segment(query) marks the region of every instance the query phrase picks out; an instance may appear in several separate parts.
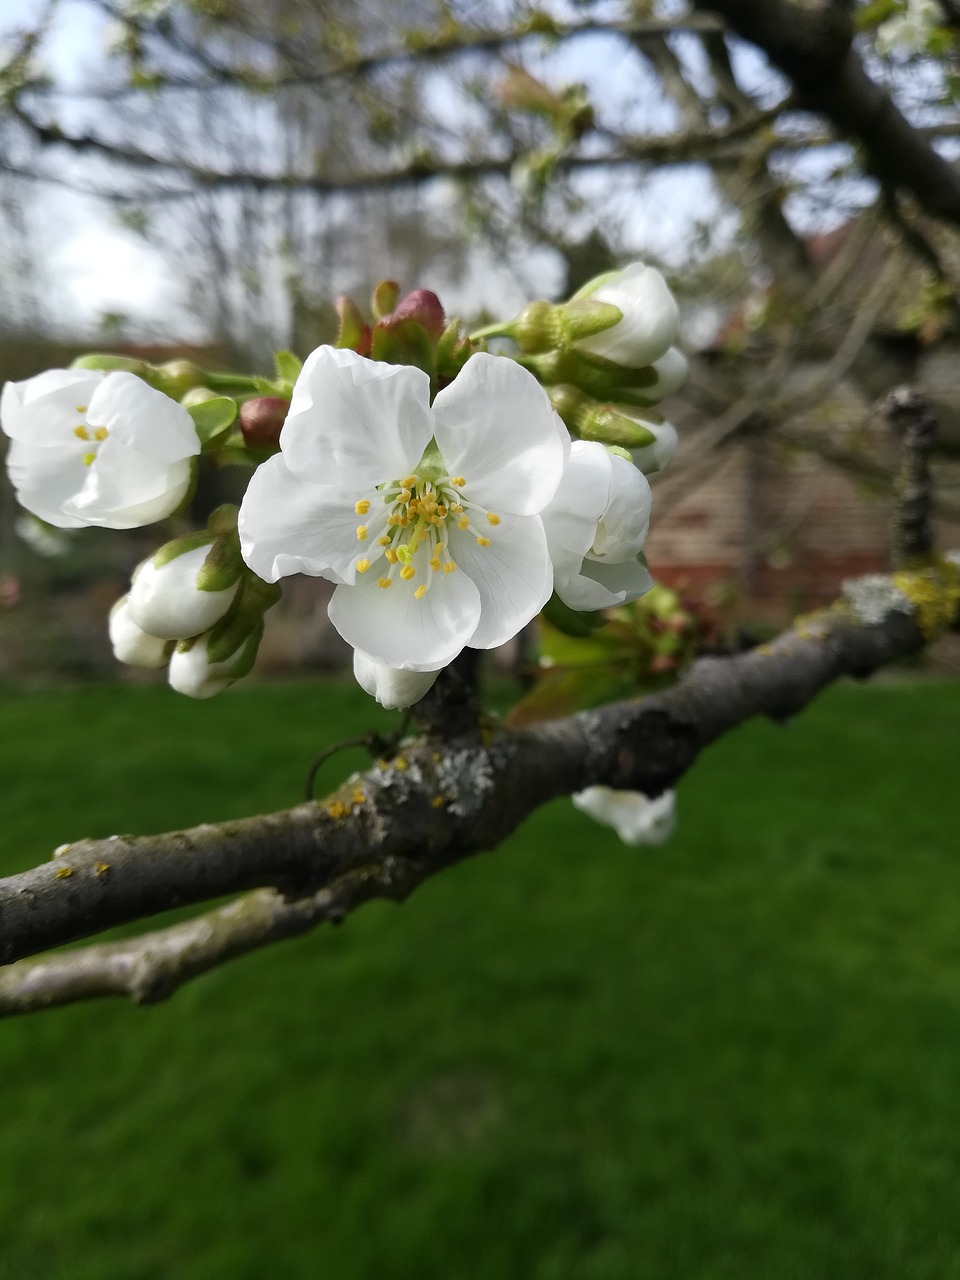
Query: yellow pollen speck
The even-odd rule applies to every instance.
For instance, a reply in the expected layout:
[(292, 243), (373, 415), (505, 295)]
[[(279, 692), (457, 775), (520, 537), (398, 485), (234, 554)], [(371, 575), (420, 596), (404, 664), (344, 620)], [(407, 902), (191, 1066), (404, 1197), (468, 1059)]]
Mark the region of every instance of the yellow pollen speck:
[(56, 879), (64, 879), (72, 876), (73, 872), (69, 866), (59, 866), (55, 873)]
[(377, 583), (378, 587), (382, 589), (386, 589), (390, 587), (391, 583), (391, 579), (385, 577), (381, 577)]
[(410, 475), (400, 482), (404, 489), (413, 490), (418, 483), (419, 479), (417, 475)]
[(384, 547), (388, 547), (390, 543), (391, 539), (389, 535), (382, 535), (377, 541), (377, 545)]
[(368, 571), (370, 564), (369, 559), (364, 558), (356, 561), (356, 571), (362, 574)]
[(95, 864), (95, 874), (99, 877), (101, 877), (109, 871), (109, 864), (99, 862)]
[(89, 453), (86, 453), (83, 457), (83, 462), (85, 466), (91, 466), (94, 461), (95, 461), (96, 455), (93, 451)]
[(370, 509), (370, 502), (367, 500), (360, 500), (355, 503), (354, 509), (356, 514), (360, 515), (364, 515), (368, 513)]
[(414, 596), (418, 600), (422, 598), (425, 594), (427, 590), (426, 584), (421, 584), (415, 589)]
[(456, 487), (460, 487), (465, 486), (466, 482), (465, 478), (461, 476), (452, 477), (450, 483)]
[(96, 440), (101, 442), (107, 438), (109, 434), (108, 430), (104, 427), (100, 427), (95, 430), (94, 435)]
[(354, 804), (359, 805), (365, 803), (366, 799), (366, 795), (362, 789), (358, 787), (355, 787), (352, 792), (352, 800)]
[(394, 766), (398, 771), (405, 771), (408, 767), (408, 762), (404, 757), (400, 756), (395, 759)]
[(436, 809), (442, 808), (445, 803), (445, 796), (439, 794), (432, 797), (430, 802), (432, 807)]
[(408, 581), (412, 579), (416, 575), (416, 570), (414, 566), (406, 563), (400, 570), (400, 576), (403, 580)]
[(465, 530), (469, 525), (469, 520), (466, 515), (462, 515), (457, 522), (457, 527), (461, 530)]
[(349, 806), (340, 800), (326, 803), (324, 806), (329, 815), (335, 819), (340, 819), (349, 816), (351, 811)]
[(444, 563), (443, 568), (444, 573), (449, 573), (455, 570), (457, 567), (456, 563), (452, 561), (447, 561), (449, 562)]
[(90, 434), (88, 429), (85, 425), (81, 424), (74, 428), (74, 435), (81, 440), (86, 441), (90, 440)]
[(390, 548), (385, 553), (385, 557), (390, 564), (396, 564), (399, 558), (397, 550)]
[(477, 536), (476, 541), (477, 545), (484, 548), (489, 547), (491, 543), (489, 538), (482, 536)]
[(501, 522), (501, 518), (496, 513), (488, 512), (486, 516), (488, 523), (492, 526), (498, 526)]
[(368, 533), (367, 527), (363, 525), (357, 527), (356, 533), (357, 539), (361, 541), (366, 540)]
[(85, 414), (87, 411), (88, 405), (75, 405), (75, 411), (79, 414)]

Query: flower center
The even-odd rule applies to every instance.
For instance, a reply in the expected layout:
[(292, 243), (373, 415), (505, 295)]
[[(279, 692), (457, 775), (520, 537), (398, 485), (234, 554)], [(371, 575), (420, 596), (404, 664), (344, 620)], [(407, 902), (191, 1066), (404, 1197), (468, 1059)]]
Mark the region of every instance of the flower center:
[[(88, 442), (97, 446), (109, 437), (109, 430), (104, 427), (92, 428), (84, 422), (74, 427), (73, 434), (83, 442)], [(96, 446), (91, 450), (83, 455), (83, 464), (90, 467), (96, 458), (98, 450)], [(79, 415), (85, 414), (87, 410), (87, 405), (78, 405), (74, 407)]]
[[(381, 556), (388, 564), (377, 581), (378, 588), (387, 589), (396, 581), (412, 584), (415, 599), (422, 599), (430, 588), (434, 573), (453, 573), (458, 568), (449, 550), (450, 534), (466, 535), (472, 520), (483, 518), (487, 527), (494, 528), (501, 523), (500, 517), (470, 500), (464, 492), (468, 482), (464, 476), (411, 474), (382, 487), (371, 500), (362, 499), (355, 504), (356, 515), (370, 518), (356, 528), (358, 542), (369, 544), (370, 553), (356, 560), (357, 573), (366, 573)], [(492, 541), (484, 534), (475, 534), (475, 542), (482, 548), (490, 547)]]

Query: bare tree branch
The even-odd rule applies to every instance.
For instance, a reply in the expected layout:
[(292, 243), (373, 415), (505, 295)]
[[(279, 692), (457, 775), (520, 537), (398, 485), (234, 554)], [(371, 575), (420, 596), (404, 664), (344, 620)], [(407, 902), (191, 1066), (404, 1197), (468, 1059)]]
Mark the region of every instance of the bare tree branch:
[[(924, 637), (912, 618), (895, 612), (877, 626), (862, 626), (842, 607), (786, 632), (768, 647), (739, 655), (703, 658), (669, 691), (635, 701), (623, 702), (521, 732), (471, 727), (451, 739), (420, 739), (351, 781), (321, 804), (305, 804), (289, 811), (161, 835), (88, 840), (62, 847), (53, 861), (0, 882), (0, 952), (6, 961), (21, 960), (0, 974), (0, 1012), (17, 1012), (104, 994), (127, 994), (138, 1000), (162, 999), (188, 978), (244, 952), (341, 916), (371, 897), (403, 898), (424, 879), (471, 855), (493, 847), (545, 801), (598, 783), (656, 795), (684, 774), (704, 746), (752, 716), (762, 714), (781, 720), (801, 710), (825, 685), (843, 675), (864, 676), (923, 647)], [(262, 890), (187, 923), (138, 938), (31, 961), (23, 959), (47, 948), (176, 906), (252, 888)]]

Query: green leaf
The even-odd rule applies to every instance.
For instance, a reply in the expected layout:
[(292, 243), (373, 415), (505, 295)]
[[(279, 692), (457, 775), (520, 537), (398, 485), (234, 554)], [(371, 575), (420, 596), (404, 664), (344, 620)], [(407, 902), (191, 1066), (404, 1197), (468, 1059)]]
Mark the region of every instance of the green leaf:
[(569, 669), (563, 668), (548, 668), (538, 679), (533, 689), (512, 708), (505, 719), (512, 729), (552, 719), (628, 697), (639, 692), (636, 681), (630, 669), (605, 665)]
[(202, 445), (206, 446), (230, 427), (237, 417), (238, 409), (236, 401), (229, 397), (219, 396), (191, 406), (187, 410), (194, 422)]

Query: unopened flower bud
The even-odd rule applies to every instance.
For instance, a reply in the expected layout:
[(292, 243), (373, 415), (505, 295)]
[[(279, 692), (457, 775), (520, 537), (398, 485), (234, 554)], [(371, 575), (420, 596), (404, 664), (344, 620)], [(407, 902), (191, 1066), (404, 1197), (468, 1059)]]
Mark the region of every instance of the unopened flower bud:
[(376, 661), (360, 651), (354, 650), (354, 673), (359, 685), (381, 705), (388, 709), (404, 709), (419, 701), (431, 688), (439, 675), (439, 671), (410, 671), (393, 668)]
[(280, 434), (290, 406), (290, 401), (280, 397), (258, 397), (242, 404), (239, 411), (239, 423), (246, 445), (255, 448), (270, 448), (278, 445)]
[(389, 315), (385, 316), (381, 323), (388, 324), (396, 320), (411, 319), (417, 322), (431, 338), (438, 341), (447, 326), (443, 306), (435, 293), (425, 289), (416, 289), (404, 296)]
[[(663, 470), (675, 455), (678, 445), (678, 434), (673, 424), (668, 421), (657, 423), (643, 421), (642, 425), (654, 435), (654, 441), (630, 450), (631, 456), (635, 466), (646, 475), (653, 474)], [(621, 413), (629, 417), (629, 411), (621, 406)]]
[(622, 318), (600, 332), (576, 339), (576, 347), (627, 368), (646, 367), (659, 360), (677, 340), (679, 313), (676, 301), (660, 273), (639, 262), (589, 282), (571, 301), (571, 305), (586, 299), (619, 309)]
[(168, 362), (152, 369), (147, 379), (154, 387), (175, 399), (180, 399), (193, 388), (202, 384), (204, 375), (198, 367), (188, 360), (182, 359)]
[(224, 659), (216, 660), (210, 654), (211, 634), (202, 635), (191, 644), (178, 646), (171, 657), (168, 677), (171, 687), (179, 693), (198, 699), (207, 699), (222, 692), (251, 669), (261, 637), (259, 633), (249, 637)]
[(113, 652), (118, 661), (130, 665), (150, 669), (158, 669), (166, 665), (168, 645), (164, 640), (146, 632), (134, 621), (129, 605), (129, 596), (123, 596), (113, 607), (110, 614), (108, 630)]
[(169, 544), (140, 567), (134, 579), (128, 599), (131, 617), (137, 625), (150, 634), (166, 640), (196, 636), (214, 626), (230, 609), (240, 583), (240, 575), (222, 589), (204, 590), (198, 583), (198, 576), (205, 566), (214, 544), (213, 537), (208, 537), (202, 544), (170, 556), (170, 551), (177, 544)]

